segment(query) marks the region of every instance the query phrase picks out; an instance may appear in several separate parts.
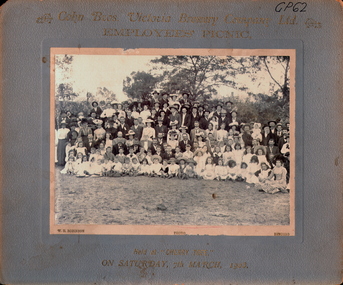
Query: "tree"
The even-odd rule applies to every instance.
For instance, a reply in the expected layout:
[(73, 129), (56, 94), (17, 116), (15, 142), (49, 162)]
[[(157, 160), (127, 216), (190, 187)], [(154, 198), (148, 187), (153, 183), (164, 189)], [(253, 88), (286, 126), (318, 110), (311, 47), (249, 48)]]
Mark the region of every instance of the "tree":
[(199, 100), (204, 101), (217, 94), (217, 89), (220, 85), (227, 84), (229, 85), (234, 83), (233, 81), (228, 79), (230, 74), (231, 70), (228, 70), (226, 66), (222, 64), (223, 59), (216, 56), (161, 56), (160, 58), (152, 60), (151, 63), (159, 65), (159, 67), (155, 66), (155, 69), (164, 70), (161, 77), (161, 81), (159, 84), (160, 89), (170, 93), (174, 93), (178, 91), (189, 93), (192, 100)]
[(72, 101), (80, 94), (75, 93), (70, 83), (65, 84), (63, 83), (62, 83), (58, 85), (56, 93), (56, 97), (57, 97), (59, 101)]
[[(264, 72), (268, 74), (272, 82), (276, 84), (279, 88), (275, 91), (280, 93), (284, 99), (289, 100), (289, 80), (290, 58), (289, 56), (262, 56), (240, 57), (236, 57), (228, 56), (226, 60), (227, 60), (227, 65), (235, 72), (231, 73), (237, 78), (241, 74), (249, 75), (251, 81), (254, 82), (261, 79), (261, 73)], [(237, 83), (232, 86), (245, 91), (250, 95), (255, 94), (254, 90), (249, 90), (248, 87), (243, 84), (237, 84)]]
[(123, 92), (125, 92), (128, 97), (134, 99), (141, 99), (145, 100), (145, 96), (146, 97), (151, 93), (152, 93), (155, 88), (156, 84), (160, 81), (160, 77), (156, 77), (149, 73), (142, 71), (136, 71), (138, 72), (133, 72), (131, 73), (131, 77), (127, 77), (123, 82)]

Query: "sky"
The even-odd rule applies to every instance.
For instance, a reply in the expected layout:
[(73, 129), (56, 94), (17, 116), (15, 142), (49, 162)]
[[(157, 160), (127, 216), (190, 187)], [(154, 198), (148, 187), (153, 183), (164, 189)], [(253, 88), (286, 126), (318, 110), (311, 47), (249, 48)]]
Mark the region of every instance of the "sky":
[[(77, 100), (86, 100), (87, 91), (95, 95), (98, 87), (105, 87), (115, 93), (118, 101), (123, 101), (128, 98), (123, 91), (123, 80), (134, 71), (144, 71), (148, 72), (152, 67), (148, 62), (159, 56), (131, 55), (73, 55), (73, 60), (71, 64), (69, 73), (62, 70), (56, 66), (55, 81), (57, 87), (61, 83), (71, 82), (75, 93), (79, 93)], [(239, 80), (246, 83), (248, 87), (258, 93), (268, 93), (270, 89), (271, 78), (266, 72), (260, 73), (260, 79), (255, 82), (251, 82), (250, 78), (246, 75), (240, 75), (235, 80)], [(225, 86), (218, 88), (219, 94), (219, 99), (232, 95), (239, 96), (243, 99), (247, 97), (247, 93)], [(282, 75), (282, 70), (274, 69), (273, 75), (280, 78)], [(63, 59), (64, 55), (55, 55), (62, 57)]]

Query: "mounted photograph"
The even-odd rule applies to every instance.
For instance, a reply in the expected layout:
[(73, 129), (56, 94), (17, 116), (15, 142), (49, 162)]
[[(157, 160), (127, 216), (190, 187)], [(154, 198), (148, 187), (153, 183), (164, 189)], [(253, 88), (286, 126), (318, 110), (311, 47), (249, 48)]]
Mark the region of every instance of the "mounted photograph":
[(296, 92), (295, 87), (296, 53), (294, 49), (150, 49), (92, 48), (50, 48), (50, 234), (172, 235), (295, 236), (295, 100)]

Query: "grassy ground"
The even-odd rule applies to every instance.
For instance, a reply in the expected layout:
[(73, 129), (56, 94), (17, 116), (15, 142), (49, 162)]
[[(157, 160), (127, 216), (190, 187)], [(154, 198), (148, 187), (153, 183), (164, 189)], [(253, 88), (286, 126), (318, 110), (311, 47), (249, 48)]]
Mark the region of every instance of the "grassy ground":
[(111, 224), (116, 225), (120, 224), (147, 225), (159, 224), (168, 225), (289, 225), (289, 193), (266, 194), (253, 187), (248, 188), (247, 183), (235, 182), (206, 181), (193, 179), (187, 180), (154, 178), (146, 177), (100, 177), (78, 178), (74, 176), (61, 175), (56, 168), (56, 198), (55, 211), (58, 224)]

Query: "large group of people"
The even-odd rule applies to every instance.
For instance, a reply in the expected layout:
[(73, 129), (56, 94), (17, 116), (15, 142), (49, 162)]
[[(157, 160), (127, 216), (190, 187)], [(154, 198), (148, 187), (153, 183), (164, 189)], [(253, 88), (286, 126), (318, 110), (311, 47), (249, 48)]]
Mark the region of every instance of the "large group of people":
[(89, 113), (72, 114), (68, 111), (61, 112), (56, 119), (56, 164), (63, 167), (60, 173), (78, 177), (101, 176), (119, 177), (127, 175), (187, 179), (192, 178), (210, 180), (245, 182), (249, 185), (254, 185), (261, 191), (272, 193), (289, 191), (289, 165), (290, 147), (289, 134), (290, 126), (288, 122), (240, 122), (239, 112), (232, 102), (228, 101), (213, 106), (190, 100), (188, 93), (178, 94), (164, 93), (149, 100), (123, 103), (111, 102), (101, 109), (97, 102), (92, 102)]

